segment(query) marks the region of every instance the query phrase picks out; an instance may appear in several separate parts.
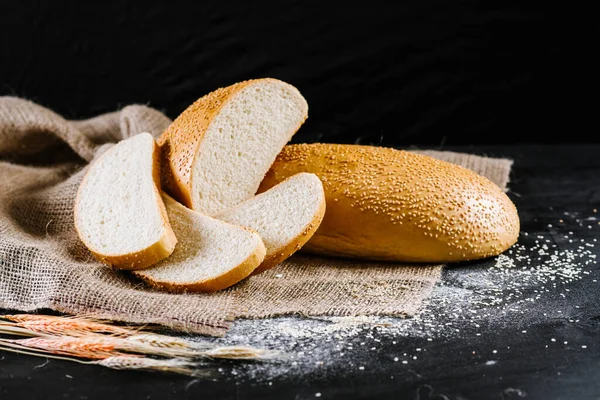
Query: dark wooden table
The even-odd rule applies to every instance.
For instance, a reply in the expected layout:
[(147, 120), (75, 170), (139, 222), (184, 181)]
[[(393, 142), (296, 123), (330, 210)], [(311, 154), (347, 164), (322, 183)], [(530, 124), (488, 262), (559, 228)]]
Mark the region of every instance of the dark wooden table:
[[(257, 381), (241, 375), (228, 375), (217, 381), (194, 380), (187, 377), (137, 372), (122, 372), (91, 366), (5, 353), (0, 353), (0, 399), (178, 399), (182, 398), (273, 399), (385, 398), (396, 399), (599, 399), (600, 394), (600, 270), (594, 262), (585, 266), (583, 274), (573, 281), (563, 279), (544, 287), (553, 289), (538, 293), (535, 287), (527, 287), (535, 301), (520, 303), (521, 314), (506, 317), (490, 308), (476, 332), (465, 329), (464, 334), (448, 336), (429, 342), (423, 337), (391, 337), (375, 332), (369, 334), (379, 341), (377, 350), (349, 352), (343, 359), (326, 360), (324, 366), (305, 373), (292, 372), (264, 381)], [(600, 208), (600, 145), (549, 145), (462, 147), (451, 150), (514, 158), (515, 162), (509, 194), (518, 208), (523, 231), (518, 244), (521, 249), (534, 248), (539, 238), (550, 238), (554, 251), (576, 253), (583, 248), (588, 261), (599, 254), (600, 246), (591, 246), (600, 235), (600, 226), (594, 216), (595, 210)], [(447, 267), (443, 283), (450, 286), (466, 277), (493, 268), (495, 259)], [(403, 349), (426, 348), (427, 353), (407, 364), (395, 361), (393, 356)], [(364, 339), (358, 335), (351, 340), (358, 342)], [(439, 321), (440, 327), (447, 320), (442, 316)]]

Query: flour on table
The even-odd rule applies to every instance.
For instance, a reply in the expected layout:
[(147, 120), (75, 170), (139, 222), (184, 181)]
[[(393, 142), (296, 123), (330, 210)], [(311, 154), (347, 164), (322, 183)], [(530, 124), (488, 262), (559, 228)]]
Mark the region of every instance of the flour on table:
[[(370, 317), (312, 317), (294, 316), (260, 320), (238, 320), (226, 336), (217, 340), (229, 344), (247, 344), (281, 350), (284, 357), (279, 361), (231, 367), (230, 374), (258, 381), (266, 381), (283, 374), (306, 374), (335, 365), (342, 365), (362, 371), (368, 370), (369, 365), (359, 365), (357, 360), (365, 359), (365, 352), (381, 351), (380, 342), (394, 345), (405, 337), (418, 338), (425, 343), (465, 336), (476, 337), (496, 326), (512, 327), (516, 334), (527, 334), (527, 325), (538, 320), (565, 316), (560, 308), (553, 308), (552, 315), (539, 315), (531, 311), (537, 302), (552, 301), (568, 297), (573, 285), (584, 277), (597, 264), (595, 251), (596, 239), (576, 239), (571, 232), (561, 232), (559, 222), (556, 227), (543, 234), (522, 233), (519, 243), (500, 256), (478, 263), (471, 268), (468, 264), (446, 267), (442, 279), (416, 316), (406, 319), (376, 316)], [(409, 364), (427, 354), (427, 346), (415, 349), (401, 349), (388, 357), (400, 364)], [(559, 250), (565, 242), (578, 244), (568, 250)], [(494, 365), (498, 360), (490, 359), (485, 365)], [(578, 217), (566, 214), (565, 219)], [(496, 349), (490, 357), (497, 355)]]

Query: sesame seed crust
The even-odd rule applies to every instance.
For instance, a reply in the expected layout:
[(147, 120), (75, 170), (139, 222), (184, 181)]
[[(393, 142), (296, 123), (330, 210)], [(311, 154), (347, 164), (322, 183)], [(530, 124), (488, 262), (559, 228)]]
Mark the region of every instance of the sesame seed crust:
[(304, 246), (303, 250), (321, 254), (378, 260), (416, 262), (446, 262), (478, 259), (500, 254), (516, 242), (520, 228), (516, 207), (499, 187), (487, 179), (466, 168), (426, 156), (389, 148), (354, 145), (330, 144), (299, 144), (286, 146), (279, 155), (258, 191), (264, 191), (291, 175), (301, 172), (316, 173), (322, 181), (326, 195), (327, 210), (323, 222), (311, 240)]

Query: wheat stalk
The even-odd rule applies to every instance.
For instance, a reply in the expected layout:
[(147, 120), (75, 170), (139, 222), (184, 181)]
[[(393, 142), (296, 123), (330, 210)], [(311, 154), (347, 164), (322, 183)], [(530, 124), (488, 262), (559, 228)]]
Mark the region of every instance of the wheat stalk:
[(8, 347), (25, 348), (33, 349), (51, 354), (71, 356), (88, 359), (101, 359), (124, 354), (118, 351), (114, 344), (102, 338), (99, 339), (95, 337), (89, 338), (83, 338), (79, 337), (73, 338), (64, 337), (54, 338), (49, 338), (35, 337), (37, 338), (20, 339), (16, 340), (4, 339), (0, 339), (0, 343)]
[(86, 362), (116, 369), (140, 369), (173, 372), (196, 376), (204, 373), (196, 369), (198, 363), (192, 360), (204, 358), (240, 360), (262, 360), (273, 359), (279, 352), (246, 346), (220, 346), (207, 341), (197, 341), (155, 333), (144, 332), (142, 327), (134, 329), (114, 325), (85, 317), (61, 317), (40, 315), (20, 314), (0, 316), (0, 318), (10, 321), (0, 321), (0, 334), (15, 336), (30, 336), (26, 339), (0, 339), (0, 350), (12, 351), (25, 354), (72, 360), (87, 363), (79, 359), (94, 360)]
[(252, 360), (261, 360), (272, 359), (280, 354), (278, 351), (261, 349), (245, 346), (225, 346), (223, 347), (217, 347), (204, 352), (205, 356), (210, 358), (229, 359)]
[(35, 336), (46, 336), (45, 334), (38, 332), (32, 332), (31, 330), (24, 328), (12, 323), (6, 323), (0, 322), (0, 334), (3, 334), (15, 336), (24, 336), (28, 337)]
[(183, 338), (151, 333), (142, 333), (130, 336), (127, 339), (133, 342), (137, 342), (155, 347), (160, 347), (187, 350), (206, 350), (214, 347), (213, 343), (205, 341), (194, 341)]
[(246, 346), (217, 346), (208, 342), (196, 342), (179, 338), (155, 334), (141, 334), (115, 341), (115, 347), (122, 350), (136, 353), (149, 354), (166, 357), (210, 358), (214, 358), (238, 360), (262, 360), (274, 358), (279, 352)]
[[(73, 346), (78, 345), (82, 348), (86, 346), (97, 347), (103, 345), (109, 348), (117, 349), (122, 351), (168, 357), (211, 358), (242, 359), (271, 359), (277, 354), (273, 351), (244, 346), (226, 346), (216, 347), (213, 343), (205, 341), (196, 341), (154, 333), (138, 333), (142, 330), (123, 328), (82, 318), (66, 318), (50, 316), (21, 314), (12, 316), (3, 316), (2, 318), (11, 320), (16, 322), (0, 322), (0, 333), (21, 334), (25, 336), (64, 337), (81, 337), (80, 343), (72, 339)], [(55, 344), (49, 342), (49, 346)]]
[(91, 333), (86, 336), (53, 336), (37, 331), (30, 331), (24, 328), (4, 325), (0, 325), (0, 333), (25, 336), (40, 336), (34, 339), (13, 340), (9, 342), (24, 347), (46, 350), (51, 353), (75, 356), (83, 358), (94, 358), (87, 355), (91, 353), (100, 359), (110, 356), (111, 352), (119, 351), (165, 357), (207, 358), (259, 360), (272, 359), (277, 353), (273, 351), (244, 346), (216, 346), (209, 342), (197, 342), (180, 338), (156, 334), (139, 334), (127, 337), (111, 336)]
[(235, 346), (222, 346), (209, 349), (198, 349), (183, 347), (176, 341), (177, 346), (171, 347), (164, 341), (149, 340), (139, 341), (139, 337), (122, 338), (92, 334), (87, 337), (40, 337), (14, 340), (0, 339), (0, 343), (6, 346), (18, 346), (22, 348), (29, 348), (47, 352), (51, 354), (74, 356), (79, 358), (100, 359), (132, 353), (173, 358), (181, 357), (194, 358), (248, 359), (264, 359), (271, 358), (272, 352), (251, 347)]
[(60, 360), (75, 362), (82, 364), (98, 365), (109, 368), (119, 370), (140, 370), (168, 372), (187, 375), (196, 377), (207, 376), (212, 376), (211, 371), (196, 369), (197, 365), (184, 359), (173, 359), (159, 360), (145, 357), (131, 356), (113, 356), (101, 360), (91, 361), (83, 361), (77, 358), (67, 357), (38, 352), (34, 349), (20, 348), (16, 346), (6, 347), (0, 343), (0, 350), (22, 354)]
[(167, 372), (175, 373), (193, 376), (209, 376), (210, 372), (206, 370), (197, 370), (198, 364), (182, 358), (160, 359), (155, 359), (144, 357), (116, 356), (89, 363), (119, 370), (143, 370)]
[(62, 317), (41, 315), (23, 314), (17, 314), (15, 315), (8, 315), (0, 316), (0, 318), (14, 322), (19, 326), (30, 330), (49, 334), (62, 335), (68, 334), (73, 336), (84, 335), (91, 333), (99, 333), (126, 336), (136, 334), (138, 330), (103, 323), (89, 318), (79, 317)]

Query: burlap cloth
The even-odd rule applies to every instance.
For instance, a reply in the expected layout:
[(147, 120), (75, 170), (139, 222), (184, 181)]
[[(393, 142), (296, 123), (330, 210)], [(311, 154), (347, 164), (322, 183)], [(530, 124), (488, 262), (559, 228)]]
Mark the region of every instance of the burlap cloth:
[[(50, 309), (71, 314), (85, 314), (119, 321), (161, 324), (174, 329), (217, 336), (223, 335), (235, 317), (260, 318), (296, 313), (308, 315), (378, 315), (411, 316), (441, 277), (442, 265), (399, 265), (376, 263), (364, 263), (297, 255), (272, 270), (247, 280), (225, 291), (211, 294), (169, 294), (150, 289), (123, 272), (113, 270), (97, 262), (79, 240), (73, 225), (73, 201), (87, 164), (117, 141), (142, 132), (158, 135), (172, 122), (159, 111), (140, 105), (128, 106), (119, 111), (80, 121), (68, 121), (50, 110), (20, 98), (0, 96), (0, 308), (27, 311)], [(466, 166), (485, 176), (505, 189), (512, 161), (446, 152), (429, 152), (432, 156)]]

